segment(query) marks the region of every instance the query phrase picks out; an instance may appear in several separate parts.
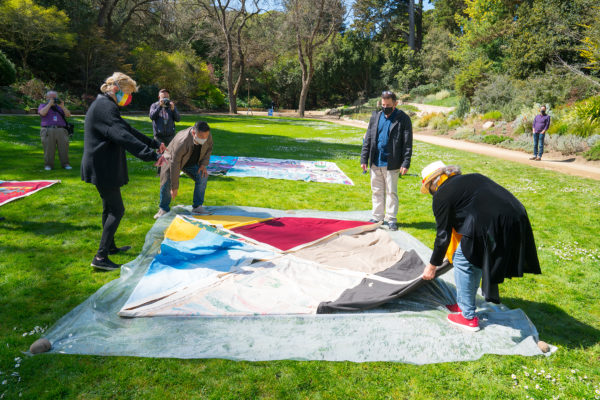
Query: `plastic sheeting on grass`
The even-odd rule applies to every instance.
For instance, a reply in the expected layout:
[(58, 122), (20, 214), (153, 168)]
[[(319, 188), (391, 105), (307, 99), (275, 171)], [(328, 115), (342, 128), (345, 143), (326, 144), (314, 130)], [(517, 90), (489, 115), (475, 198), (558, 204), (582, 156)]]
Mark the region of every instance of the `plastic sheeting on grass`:
[[(482, 330), (476, 333), (466, 332), (447, 323), (445, 304), (455, 303), (455, 290), (451, 273), (447, 273), (406, 296), (369, 311), (318, 315), (280, 315), (229, 317), (176, 317), (122, 318), (117, 315), (144, 274), (157, 253), (167, 228), (177, 213), (188, 213), (190, 208), (176, 207), (169, 214), (159, 219), (148, 233), (142, 252), (136, 259), (122, 267), (121, 277), (105, 285), (76, 308), (62, 318), (47, 332), (46, 337), (53, 344), (53, 353), (189, 358), (219, 358), (256, 361), (285, 359), (342, 361), (393, 361), (420, 364), (478, 359), (484, 354), (515, 354), (529, 356), (544, 354), (537, 348), (538, 332), (524, 312), (489, 303), (478, 297), (478, 313)], [(246, 207), (208, 207), (214, 214), (251, 216), (261, 218), (290, 216), (366, 220), (370, 218), (370, 212), (349, 212), (287, 211)], [(432, 251), (406, 232), (388, 232), (403, 250), (414, 249), (426, 263)]]

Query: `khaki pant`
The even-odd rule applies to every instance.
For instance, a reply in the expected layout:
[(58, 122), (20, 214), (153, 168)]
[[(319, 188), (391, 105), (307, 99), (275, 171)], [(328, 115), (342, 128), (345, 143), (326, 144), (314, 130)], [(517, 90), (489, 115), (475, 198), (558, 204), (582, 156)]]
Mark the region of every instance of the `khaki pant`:
[(41, 139), (44, 149), (44, 158), (45, 166), (49, 166), (53, 168), (54, 164), (56, 148), (58, 147), (59, 158), (62, 168), (68, 164), (69, 164), (68, 153), (69, 142), (68, 137), (68, 131), (64, 128), (50, 128), (42, 127), (40, 133)]
[(379, 167), (371, 165), (371, 181), (373, 212), (373, 218), (379, 221), (384, 220), (390, 222), (397, 222), (397, 215), (399, 206), (399, 202), (397, 192), (397, 186), (399, 174), (399, 169), (393, 170), (389, 170), (385, 167)]

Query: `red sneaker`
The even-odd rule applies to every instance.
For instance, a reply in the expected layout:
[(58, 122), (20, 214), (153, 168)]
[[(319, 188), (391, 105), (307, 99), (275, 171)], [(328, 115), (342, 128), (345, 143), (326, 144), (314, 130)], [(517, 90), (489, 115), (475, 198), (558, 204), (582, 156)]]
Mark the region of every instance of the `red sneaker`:
[(458, 313), (462, 312), (462, 311), (456, 302), (455, 304), (447, 305), (446, 304), (446, 308), (450, 311), (454, 313)]
[(448, 314), (447, 318), (450, 323), (460, 327), (467, 330), (475, 332), (479, 330), (478, 318), (476, 317), (471, 319), (467, 319), (463, 316), (461, 312), (457, 314)]

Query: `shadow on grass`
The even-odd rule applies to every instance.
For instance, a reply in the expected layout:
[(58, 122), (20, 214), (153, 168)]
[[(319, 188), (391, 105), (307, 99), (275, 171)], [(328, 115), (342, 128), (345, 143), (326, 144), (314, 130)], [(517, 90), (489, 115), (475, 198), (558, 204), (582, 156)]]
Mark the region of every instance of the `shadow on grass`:
[(64, 232), (83, 231), (91, 229), (98, 229), (99, 223), (94, 225), (90, 224), (86, 225), (77, 225), (64, 222), (52, 221), (44, 222), (8, 219), (3, 222), (2, 226), (12, 230), (27, 233), (38, 235), (42, 235), (55, 234)]
[(600, 342), (600, 330), (579, 321), (568, 314), (560, 308), (554, 305), (534, 302), (517, 298), (511, 298), (503, 297), (501, 302), (511, 308), (520, 308), (533, 320), (540, 335), (540, 339), (548, 342), (552, 344), (559, 344), (570, 349), (590, 348)]
[(428, 222), (422, 221), (420, 222), (416, 222), (404, 223), (402, 222), (399, 224), (401, 228), (412, 228), (426, 230), (435, 230), (437, 225), (433, 222)]

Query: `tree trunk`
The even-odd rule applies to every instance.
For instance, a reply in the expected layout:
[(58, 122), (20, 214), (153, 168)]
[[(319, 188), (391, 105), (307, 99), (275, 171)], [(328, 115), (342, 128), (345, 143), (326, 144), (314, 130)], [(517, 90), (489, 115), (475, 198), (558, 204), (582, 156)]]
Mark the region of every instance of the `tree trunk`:
[(416, 25), (416, 46), (417, 50), (421, 50), (422, 46), (423, 38), (423, 0), (419, 0), (417, 12)]
[(415, 49), (415, 19), (414, 0), (409, 0), (408, 10), (409, 16), (409, 37), (408, 44), (410, 48), (414, 51)]
[(302, 83), (302, 88), (299, 101), (298, 114), (298, 116), (303, 118), (305, 114), (305, 106), (307, 98), (309, 88), (310, 84), (310, 79), (306, 80), (306, 82), (303, 78)]
[(237, 97), (234, 91), (233, 78), (233, 56), (232, 52), (233, 52), (231, 41), (228, 37), (226, 50), (227, 56), (227, 85), (228, 89), (229, 109), (229, 114), (237, 114), (237, 105), (236, 101)]

